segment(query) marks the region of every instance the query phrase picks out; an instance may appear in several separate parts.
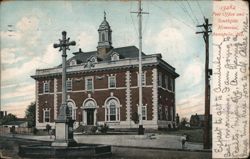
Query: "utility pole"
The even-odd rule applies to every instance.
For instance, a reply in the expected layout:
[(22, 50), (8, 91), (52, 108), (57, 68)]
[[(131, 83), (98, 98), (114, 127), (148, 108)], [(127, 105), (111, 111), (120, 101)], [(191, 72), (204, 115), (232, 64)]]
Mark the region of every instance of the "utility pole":
[(138, 110), (139, 120), (139, 124), (138, 133), (139, 135), (143, 135), (144, 133), (144, 131), (142, 119), (142, 77), (141, 79), (142, 75), (142, 62), (141, 58), (142, 50), (142, 14), (150, 14), (147, 12), (142, 12), (141, 4), (141, 0), (138, 0), (139, 4), (138, 2), (138, 11), (136, 12), (130, 12), (133, 13), (137, 13), (138, 15), (138, 22), (139, 38), (138, 36), (139, 42), (139, 73), (138, 77), (139, 93), (139, 106)]
[(204, 31), (198, 32), (195, 33), (198, 34), (203, 34), (203, 36), (205, 43), (205, 55), (206, 53), (205, 60), (205, 118), (203, 140), (203, 148), (205, 149), (209, 149), (210, 147), (210, 140), (209, 136), (210, 136), (209, 132), (210, 126), (210, 105), (210, 78), (212, 74), (212, 70), (210, 69), (209, 68), (209, 33), (213, 32), (212, 31), (211, 28), (212, 24), (209, 24), (208, 20), (209, 19), (204, 17), (205, 22), (203, 25), (199, 25), (196, 27), (203, 27), (204, 29)]

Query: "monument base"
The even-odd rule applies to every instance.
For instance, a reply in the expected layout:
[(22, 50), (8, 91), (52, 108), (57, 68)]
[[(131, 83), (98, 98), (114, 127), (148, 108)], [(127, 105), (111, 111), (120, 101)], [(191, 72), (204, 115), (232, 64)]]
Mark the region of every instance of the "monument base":
[(78, 144), (74, 146), (63, 147), (57, 146), (59, 147), (47, 145), (33, 145), (25, 146), (23, 145), (19, 146), (19, 153), (18, 153), (20, 157), (31, 158), (84, 158), (107, 157), (111, 157), (112, 153), (111, 152), (111, 146), (109, 145), (86, 144), (85, 144)]
[(64, 147), (73, 146), (77, 144), (75, 140), (73, 138), (73, 126), (74, 120), (70, 119), (65, 119), (67, 120), (56, 120), (55, 123), (55, 129), (56, 127), (55, 136), (55, 140), (56, 141), (52, 142), (51, 146), (58, 147)]
[(143, 125), (139, 125), (138, 131), (138, 135), (144, 135), (144, 130)]

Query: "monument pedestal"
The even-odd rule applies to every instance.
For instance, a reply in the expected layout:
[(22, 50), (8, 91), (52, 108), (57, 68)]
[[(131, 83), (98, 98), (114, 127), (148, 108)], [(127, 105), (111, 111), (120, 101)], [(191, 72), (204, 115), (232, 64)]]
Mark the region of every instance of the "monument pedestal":
[(51, 146), (60, 147), (65, 147), (72, 146), (78, 143), (73, 139), (73, 126), (74, 120), (70, 119), (65, 119), (67, 120), (56, 120), (55, 123), (55, 140), (56, 141), (52, 142)]

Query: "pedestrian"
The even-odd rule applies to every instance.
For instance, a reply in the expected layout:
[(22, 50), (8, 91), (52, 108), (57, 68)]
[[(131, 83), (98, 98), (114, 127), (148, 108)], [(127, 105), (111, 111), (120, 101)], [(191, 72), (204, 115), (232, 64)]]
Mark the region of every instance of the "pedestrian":
[(187, 135), (184, 134), (181, 138), (182, 149), (185, 149), (185, 144), (187, 140)]

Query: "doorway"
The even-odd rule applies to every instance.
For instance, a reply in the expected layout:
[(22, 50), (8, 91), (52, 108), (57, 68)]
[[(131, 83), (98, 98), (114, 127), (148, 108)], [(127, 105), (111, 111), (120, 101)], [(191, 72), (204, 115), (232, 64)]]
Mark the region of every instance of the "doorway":
[(87, 125), (94, 125), (94, 109), (86, 109), (87, 119)]

